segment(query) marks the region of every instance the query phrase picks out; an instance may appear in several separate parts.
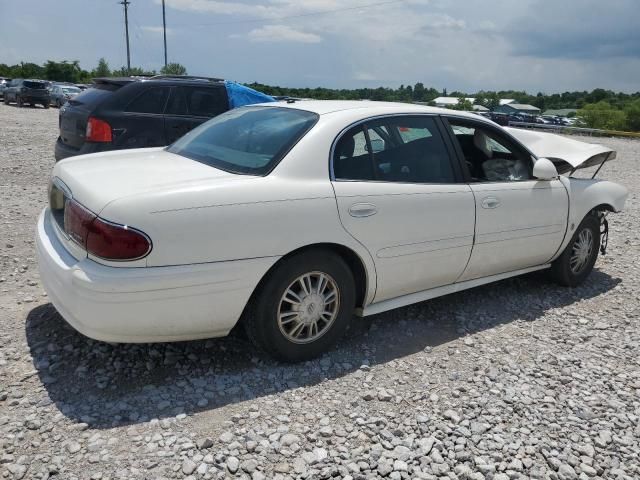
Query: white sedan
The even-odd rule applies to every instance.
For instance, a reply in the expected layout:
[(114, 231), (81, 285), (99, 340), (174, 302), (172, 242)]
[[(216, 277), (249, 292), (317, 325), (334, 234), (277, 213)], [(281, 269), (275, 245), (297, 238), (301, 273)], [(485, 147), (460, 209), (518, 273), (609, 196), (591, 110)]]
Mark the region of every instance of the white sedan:
[(173, 341), (224, 336), (240, 321), (257, 346), (288, 362), (311, 358), (327, 350), (340, 338), (354, 314), (365, 316), (529, 272), (546, 268), (559, 283), (574, 287), (586, 279), (606, 241), (606, 212), (620, 212), (627, 196), (626, 188), (608, 181), (567, 177), (580, 167), (599, 165), (616, 157), (608, 148), (544, 133), (503, 128), (477, 115), (414, 105), (370, 102), (299, 101), (238, 108), (212, 119), (168, 147), (93, 154), (60, 161), (54, 168), (48, 208), (41, 213), (37, 228), (37, 248), (42, 281), (53, 305), (74, 328), (93, 339), (115, 342)]

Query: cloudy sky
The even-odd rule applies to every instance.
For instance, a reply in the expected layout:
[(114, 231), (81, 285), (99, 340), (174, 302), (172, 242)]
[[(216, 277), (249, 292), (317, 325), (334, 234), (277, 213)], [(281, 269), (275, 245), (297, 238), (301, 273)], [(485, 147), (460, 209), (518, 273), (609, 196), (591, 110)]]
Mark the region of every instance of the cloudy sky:
[[(440, 89), (474, 91), (481, 89), (520, 89), (550, 93), (601, 87), (630, 92), (640, 90), (640, 0), (218, 0), (166, 0), (169, 60), (183, 63), (190, 73), (287, 86), (366, 87), (421, 83)], [(0, 63), (72, 59), (78, 59), (84, 68), (93, 68), (102, 55), (113, 68), (126, 64), (122, 7), (114, 0), (31, 0), (27, 2), (0, 0)], [(129, 11), (132, 65), (159, 69), (163, 63), (161, 0), (131, 0)]]

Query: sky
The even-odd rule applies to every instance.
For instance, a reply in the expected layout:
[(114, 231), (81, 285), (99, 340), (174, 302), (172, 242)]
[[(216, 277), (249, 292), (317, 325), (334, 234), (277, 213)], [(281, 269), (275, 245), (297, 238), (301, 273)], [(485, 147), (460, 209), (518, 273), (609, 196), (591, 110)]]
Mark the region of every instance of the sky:
[[(467, 91), (510, 89), (549, 93), (599, 88), (628, 92), (640, 91), (640, 0), (222, 0), (165, 0), (168, 32), (168, 60), (186, 65), (188, 73), (226, 78), (231, 80), (294, 87), (352, 88), (407, 85), (421, 82), (428, 88)], [(101, 56), (115, 69), (127, 64), (122, 6), (115, 0), (28, 0), (28, 8), (20, 1), (0, 0), (0, 63), (13, 64), (22, 61), (79, 60), (84, 69), (93, 69)], [(129, 10), (131, 65), (159, 70), (163, 63), (161, 0), (132, 0)]]

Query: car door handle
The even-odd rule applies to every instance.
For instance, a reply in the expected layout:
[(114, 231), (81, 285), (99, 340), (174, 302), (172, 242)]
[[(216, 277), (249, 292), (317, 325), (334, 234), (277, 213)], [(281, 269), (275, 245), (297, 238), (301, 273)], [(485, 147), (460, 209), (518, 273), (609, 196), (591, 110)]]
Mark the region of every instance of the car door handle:
[(488, 196), (490, 197), (485, 197), (482, 201), (482, 207), (486, 209), (493, 209), (499, 207), (501, 203), (500, 199), (492, 196)]
[(349, 214), (353, 217), (368, 217), (376, 214), (378, 210), (374, 204), (366, 203), (357, 203), (352, 205), (349, 209)]

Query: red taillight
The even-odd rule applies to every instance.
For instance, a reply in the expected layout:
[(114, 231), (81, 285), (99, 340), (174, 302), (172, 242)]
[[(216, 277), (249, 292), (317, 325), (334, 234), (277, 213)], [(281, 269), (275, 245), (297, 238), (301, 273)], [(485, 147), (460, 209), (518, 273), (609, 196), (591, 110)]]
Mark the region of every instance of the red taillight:
[(66, 199), (65, 203), (64, 214), (64, 230), (73, 240), (81, 246), (86, 249), (87, 236), (92, 223), (98, 217), (75, 201)]
[(100, 218), (73, 200), (67, 200), (64, 215), (64, 230), (74, 241), (84, 248), (91, 254), (105, 259), (118, 261), (139, 259), (147, 255), (151, 249), (151, 243), (149, 238), (141, 232), (126, 226), (108, 222)]
[(87, 123), (85, 140), (89, 142), (112, 142), (112, 133), (111, 126), (105, 121), (98, 119), (94, 117), (89, 117)]
[(135, 230), (123, 225), (112, 224), (101, 219), (97, 218), (92, 224), (87, 240), (87, 245), (86, 247), (88, 252), (99, 257), (111, 260), (131, 260), (144, 257), (150, 251), (151, 245), (150, 241), (147, 236)]

